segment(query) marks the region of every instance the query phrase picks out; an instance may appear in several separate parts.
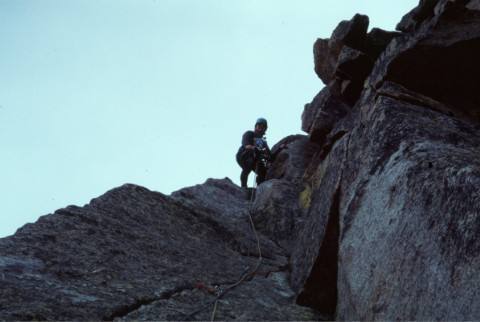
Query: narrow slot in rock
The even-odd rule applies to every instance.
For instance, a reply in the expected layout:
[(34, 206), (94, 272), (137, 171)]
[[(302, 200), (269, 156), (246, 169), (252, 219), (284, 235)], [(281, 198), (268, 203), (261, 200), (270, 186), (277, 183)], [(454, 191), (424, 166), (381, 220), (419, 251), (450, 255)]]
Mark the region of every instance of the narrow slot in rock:
[(332, 205), (330, 210), (328, 222), (324, 239), (320, 248), (319, 253), (309, 276), (304, 286), (303, 290), (299, 295), (297, 299), (297, 304), (313, 308), (332, 317), (335, 314), (337, 302), (337, 285), (338, 263), (339, 231), (339, 202), (340, 190), (339, 187), (335, 193)]

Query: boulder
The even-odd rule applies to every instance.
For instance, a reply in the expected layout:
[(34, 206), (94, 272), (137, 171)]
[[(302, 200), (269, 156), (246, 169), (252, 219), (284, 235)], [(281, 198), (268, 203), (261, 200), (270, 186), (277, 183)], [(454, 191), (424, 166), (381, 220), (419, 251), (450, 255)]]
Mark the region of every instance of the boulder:
[(267, 173), (266, 179), (283, 179), (290, 182), (296, 183), (301, 181), (305, 171), (315, 153), (319, 150), (320, 146), (315, 143), (310, 141), (308, 137), (304, 135), (292, 135), (281, 140), (272, 147), (272, 152), (275, 156), (275, 160), (271, 165)]
[[(317, 74), (328, 87), (331, 95), (351, 106), (355, 105), (364, 87), (364, 82), (370, 73), (375, 61), (393, 39), (400, 36), (400, 33), (390, 32), (375, 28), (367, 34), (368, 24), (368, 17), (357, 14), (349, 21), (343, 21), (337, 26), (330, 39), (317, 39), (314, 45), (314, 50), (315, 70)], [(307, 104), (302, 117), (302, 129), (308, 133), (312, 124), (312, 115), (316, 115), (316, 109)]]
[(369, 18), (365, 15), (357, 14), (349, 21), (345, 20), (340, 22), (337, 26), (333, 32), (329, 41), (331, 45), (337, 44), (341, 44), (349, 46), (355, 49), (363, 49), (365, 45), (365, 39), (368, 28), (369, 22)]
[(252, 212), (254, 217), (255, 227), (265, 235), (269, 237), (289, 253), (291, 250), (292, 242), (297, 236), (298, 227), (302, 224), (302, 213), (299, 202), (299, 190), (298, 186), (286, 180), (276, 179), (271, 179), (263, 183), (257, 188), (256, 193), (255, 200), (252, 207)]
[(338, 57), (344, 45), (350, 46), (355, 49), (359, 49), (364, 48), (366, 36), (369, 20), (367, 16), (357, 14), (349, 21), (342, 21), (336, 28), (329, 39), (317, 39), (313, 47), (314, 54), (315, 72), (324, 83), (324, 84), (328, 84), (333, 80)]
[(314, 69), (317, 76), (321, 79), (324, 84), (328, 84), (332, 79), (335, 71), (336, 61), (341, 48), (329, 48), (329, 39), (320, 39), (320, 38), (315, 41), (313, 48), (314, 62)]
[(340, 120), (349, 113), (350, 109), (349, 105), (343, 101), (341, 97), (332, 94), (332, 92), (329, 87), (324, 87), (308, 106), (304, 110), (302, 117), (302, 129), (304, 130), (308, 129), (311, 141), (321, 145), (324, 143), (327, 136), (338, 121)]

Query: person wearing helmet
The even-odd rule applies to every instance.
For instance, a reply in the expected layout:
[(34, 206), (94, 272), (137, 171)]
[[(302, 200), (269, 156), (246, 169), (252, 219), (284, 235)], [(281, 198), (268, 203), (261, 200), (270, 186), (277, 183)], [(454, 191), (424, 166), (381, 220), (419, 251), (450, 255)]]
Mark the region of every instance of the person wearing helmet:
[(259, 184), (265, 180), (266, 173), (267, 169), (264, 161), (265, 159), (269, 160), (271, 157), (271, 153), (267, 143), (264, 137), (264, 135), (267, 129), (267, 121), (263, 118), (258, 118), (255, 124), (254, 131), (246, 131), (243, 135), (241, 145), (236, 155), (236, 159), (242, 170), (240, 177), (242, 187), (247, 189), (248, 176), (252, 170), (257, 173), (256, 183)]

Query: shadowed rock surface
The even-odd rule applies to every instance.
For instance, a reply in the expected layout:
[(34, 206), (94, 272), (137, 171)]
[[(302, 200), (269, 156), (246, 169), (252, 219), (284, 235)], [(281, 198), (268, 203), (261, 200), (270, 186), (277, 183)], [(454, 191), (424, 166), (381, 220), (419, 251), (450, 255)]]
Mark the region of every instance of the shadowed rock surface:
[(210, 320), (216, 297), (247, 273), (252, 272), (259, 262), (257, 239), (250, 223), (249, 213), (254, 223), (263, 258), (257, 271), (217, 301), (215, 319), (227, 320), (480, 320), (480, 160), (480, 100), (477, 77), (480, 73), (480, 2), (476, 0), (423, 0), (397, 25), (398, 33), (373, 28), (368, 34), (368, 16), (356, 15), (349, 21), (342, 21), (329, 39), (318, 39), (314, 45), (315, 71), (326, 85), (303, 110), (301, 128), (309, 135), (292, 135), (281, 140), (272, 149), (276, 157), (267, 174), (267, 181), (258, 186), (253, 204), (247, 202), (246, 193), (228, 179), (209, 179), (204, 184), (182, 189), (167, 196), (130, 183), (113, 189), (83, 207), (69, 206), (23, 227), (13, 236), (0, 239), (0, 320)]

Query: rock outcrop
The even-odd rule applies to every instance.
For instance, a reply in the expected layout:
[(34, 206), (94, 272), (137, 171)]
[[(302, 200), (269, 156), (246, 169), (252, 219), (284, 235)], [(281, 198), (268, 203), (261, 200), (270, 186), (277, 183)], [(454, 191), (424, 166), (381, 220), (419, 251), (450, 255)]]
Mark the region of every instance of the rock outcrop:
[[(243, 191), (229, 180), (207, 180), (204, 185), (181, 190), (169, 196), (129, 184), (112, 190), (83, 207), (70, 206), (40, 218), (36, 223), (23, 226), (14, 236), (0, 240), (0, 271), (2, 283), (0, 302), (0, 320), (101, 320), (128, 319), (143, 320), (209, 320), (214, 308), (214, 300), (219, 293), (255, 267), (258, 260), (257, 242), (245, 213), (249, 209)], [(262, 264), (255, 275), (225, 295), (225, 301), (217, 304), (216, 317), (220, 319), (263, 320), (324, 319), (314, 310), (295, 304), (295, 295), (288, 283), (288, 262), (285, 252), (273, 242), (259, 234), (262, 254)]]
[(368, 33), (368, 17), (359, 15), (340, 23), (329, 39), (318, 39), (314, 45), (315, 72), (326, 85), (303, 110), (301, 127), (307, 134), (286, 137), (273, 147), (276, 158), (267, 175), (267, 180), (257, 188), (253, 204), (248, 202), (245, 193), (228, 179), (214, 180), (175, 192), (169, 196), (130, 184), (111, 190), (83, 207), (69, 206), (19, 229), (15, 235), (0, 240), (0, 320), (207, 320), (214, 311), (216, 319), (228, 320), (480, 320), (480, 160), (480, 98), (476, 78), (480, 71), (480, 2), (476, 0), (423, 0), (397, 25), (398, 33), (374, 28)]
[[(322, 146), (305, 172), (305, 184), (312, 193), (308, 223), (298, 237), (299, 243), (291, 257), (292, 266), (291, 285), (299, 294), (299, 299), (319, 308), (318, 300), (328, 292), (328, 287), (321, 286), (330, 267), (334, 272), (329, 275), (336, 280), (331, 293), (336, 295), (336, 318), (342, 320), (476, 320), (480, 318), (479, 290), (480, 248), (480, 197), (479, 193), (480, 165), (477, 160), (480, 141), (479, 109), (480, 105), (475, 77), (480, 67), (480, 13), (477, 1), (441, 1), (421, 1), (419, 6), (404, 17), (397, 28), (404, 33), (395, 34), (372, 66), (364, 80), (361, 93), (352, 105), (351, 96), (341, 90), (345, 78), (336, 71), (337, 79), (329, 81), (324, 91), (353, 107), (346, 114), (344, 104), (336, 102), (331, 106), (314, 102), (303, 112), (330, 121), (317, 127), (304, 123), (311, 139)], [(331, 55), (331, 53), (315, 50), (316, 55)], [(362, 69), (358, 79), (366, 74)], [(322, 139), (318, 140), (320, 130)]]

